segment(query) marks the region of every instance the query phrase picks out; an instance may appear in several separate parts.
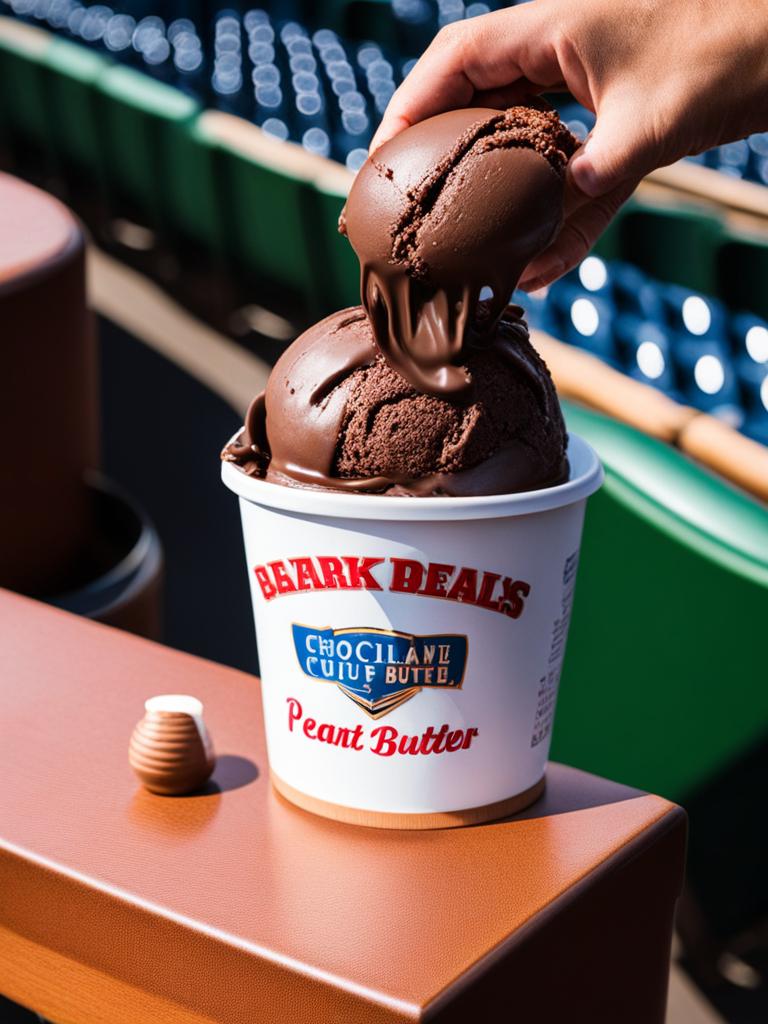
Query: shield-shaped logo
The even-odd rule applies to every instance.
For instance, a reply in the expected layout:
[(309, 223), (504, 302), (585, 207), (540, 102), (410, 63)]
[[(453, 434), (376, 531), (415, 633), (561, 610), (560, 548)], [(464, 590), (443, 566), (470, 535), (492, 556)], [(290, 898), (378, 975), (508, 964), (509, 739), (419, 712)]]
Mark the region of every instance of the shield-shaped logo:
[(346, 696), (373, 718), (378, 718), (390, 712), (426, 688), (460, 689), (463, 682), (468, 650), (468, 638), (464, 635), (452, 634), (423, 636), (367, 627), (336, 629), (293, 624), (293, 640), (300, 667), (306, 675), (321, 682), (335, 683)]

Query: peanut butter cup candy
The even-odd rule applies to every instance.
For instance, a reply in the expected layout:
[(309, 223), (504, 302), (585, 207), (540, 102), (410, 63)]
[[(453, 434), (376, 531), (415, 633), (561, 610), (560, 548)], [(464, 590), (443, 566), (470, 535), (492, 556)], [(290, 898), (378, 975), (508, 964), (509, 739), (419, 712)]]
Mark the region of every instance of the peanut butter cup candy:
[(145, 714), (134, 730), (129, 745), (129, 763), (145, 788), (154, 793), (167, 796), (182, 795), (199, 789), (208, 780), (215, 766), (215, 756), (212, 744), (203, 720), (203, 707), (200, 701), (188, 695), (167, 694), (153, 697), (145, 701)]

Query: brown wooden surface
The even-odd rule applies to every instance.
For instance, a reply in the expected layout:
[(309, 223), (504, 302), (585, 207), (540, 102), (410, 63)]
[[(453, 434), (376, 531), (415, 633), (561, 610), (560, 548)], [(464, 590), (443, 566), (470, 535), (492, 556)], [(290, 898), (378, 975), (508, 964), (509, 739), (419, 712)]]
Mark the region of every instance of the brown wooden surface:
[[(673, 904), (681, 881), (684, 835), (683, 813), (665, 801), (558, 765), (550, 766), (546, 796), (515, 818), (475, 828), (414, 832), (365, 829), (318, 818), (284, 801), (269, 786), (257, 680), (0, 591), (0, 991), (64, 1024), (99, 1022), (343, 1022), (509, 1020), (537, 1011), (537, 1022), (655, 1024), (663, 1019)], [(209, 791), (187, 798), (162, 798), (139, 790), (127, 764), (127, 741), (147, 695), (183, 691), (201, 697), (220, 763)], [(600, 959), (600, 982), (589, 976)]]

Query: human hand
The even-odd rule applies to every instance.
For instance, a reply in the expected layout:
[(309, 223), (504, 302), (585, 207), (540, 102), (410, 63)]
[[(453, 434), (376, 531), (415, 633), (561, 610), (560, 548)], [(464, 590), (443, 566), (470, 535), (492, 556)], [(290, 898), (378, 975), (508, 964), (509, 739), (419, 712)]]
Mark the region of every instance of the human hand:
[(392, 98), (370, 147), (372, 151), (408, 126), (451, 108), (474, 106), (505, 108), (539, 92), (567, 90), (596, 116), (595, 128), (570, 162), (567, 175), (564, 224), (557, 238), (524, 272), (520, 286), (530, 291), (550, 283), (579, 263), (645, 174), (681, 158), (768, 128), (768, 4), (761, 0), (537, 0), (444, 27)]

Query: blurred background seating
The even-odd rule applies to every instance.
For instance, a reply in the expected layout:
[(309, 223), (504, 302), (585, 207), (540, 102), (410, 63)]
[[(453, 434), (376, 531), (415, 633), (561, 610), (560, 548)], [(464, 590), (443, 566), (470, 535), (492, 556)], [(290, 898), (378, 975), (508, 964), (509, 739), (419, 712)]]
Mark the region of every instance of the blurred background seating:
[[(87, 6), (74, 0), (13, 0), (0, 27), (0, 75), (8, 103), (3, 127), (7, 145), (22, 158), (37, 155), (50, 172), (99, 194), (103, 212), (148, 227), (161, 244), (276, 290), (276, 299), (315, 316), (354, 299), (354, 264), (334, 227), (346, 191), (341, 168), (331, 189), (323, 166), (329, 157), (355, 172), (386, 104), (418, 53), (441, 24), (484, 12), (489, 5), (417, 0), (388, 4), (277, 4), (271, 9), (233, 9), (178, 2), (164, 21), (144, 3)], [(613, 260), (591, 259), (528, 306), (532, 322), (679, 400), (716, 415), (762, 443), (768, 438), (767, 330), (768, 300), (762, 284), (768, 261), (766, 235), (751, 237), (707, 210), (638, 202), (628, 205), (597, 250)], [(768, 134), (705, 153), (706, 167), (762, 182), (768, 156)], [(592, 114), (571, 101), (559, 106), (575, 134), (584, 136), (593, 122)]]

